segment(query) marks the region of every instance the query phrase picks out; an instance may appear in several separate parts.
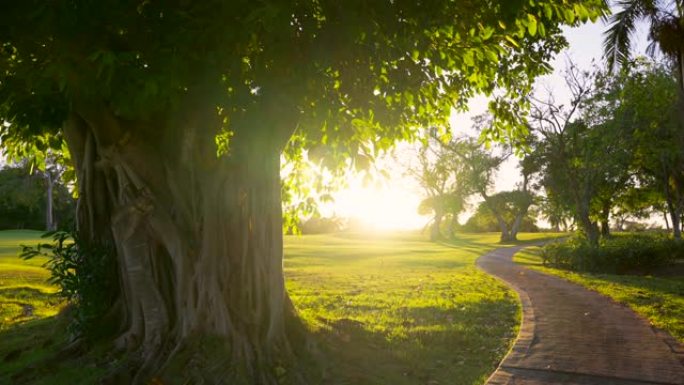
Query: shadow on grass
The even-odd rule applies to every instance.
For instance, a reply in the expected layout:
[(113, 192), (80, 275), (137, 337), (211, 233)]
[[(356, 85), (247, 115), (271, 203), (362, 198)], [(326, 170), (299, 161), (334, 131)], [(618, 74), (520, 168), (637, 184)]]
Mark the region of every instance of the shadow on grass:
[[(310, 334), (310, 339), (315, 341), (316, 363), (302, 368), (312, 384), (357, 385), (472, 384), (486, 378), (495, 368), (507, 349), (507, 342), (514, 337), (511, 326), (516, 321), (516, 310), (513, 304), (500, 301), (481, 301), (456, 309), (446, 309), (435, 307), (421, 307), (401, 309), (405, 323), (395, 327), (402, 332), (392, 335), (372, 330), (373, 326), (348, 319), (320, 320), (324, 327)], [(57, 316), (28, 322), (0, 332), (0, 384), (93, 384), (104, 372), (102, 362), (107, 353), (102, 351), (99, 357), (53, 359), (65, 340), (65, 322)]]
[(620, 275), (596, 273), (582, 273), (589, 277), (598, 279), (622, 286), (626, 287), (630, 287), (649, 295), (655, 294), (662, 295), (670, 294), (684, 296), (684, 278), (661, 277), (647, 276), (624, 275)]
[(472, 384), (485, 379), (496, 367), (514, 337), (512, 325), (516, 323), (516, 308), (514, 304), (497, 301), (481, 301), (456, 309), (446, 309), (435, 307), (420, 307), (400, 309), (403, 314), (403, 324), (396, 327), (402, 332), (395, 336), (372, 331), (372, 326), (348, 319), (322, 320), (326, 327), (313, 335), (321, 349), (324, 364), (319, 383), (336, 385), (357, 384), (361, 385), (392, 384)]
[(56, 354), (58, 347), (64, 340), (66, 325), (55, 316), (42, 319), (29, 321), (14, 325), (0, 332), (0, 384), (48, 384), (47, 380), (56, 370), (55, 365), (45, 365), (46, 360)]
[[(481, 238), (481, 240), (475, 240), (464, 237), (458, 237), (451, 239), (442, 239), (436, 242), (438, 244), (447, 247), (470, 250), (473, 251), (485, 251), (493, 244), (487, 238)], [(496, 243), (496, 248), (503, 248), (528, 245), (531, 246), (542, 243), (544, 244), (550, 242), (557, 241), (566, 237), (566, 235), (551, 234), (547, 237), (543, 237), (531, 239), (501, 242)], [(477, 235), (475, 234), (466, 234), (469, 235)]]
[(55, 293), (49, 293), (37, 288), (26, 286), (16, 286), (14, 287), (10, 287), (0, 288), (0, 298), (5, 298), (12, 299), (18, 301), (48, 301), (55, 298)]

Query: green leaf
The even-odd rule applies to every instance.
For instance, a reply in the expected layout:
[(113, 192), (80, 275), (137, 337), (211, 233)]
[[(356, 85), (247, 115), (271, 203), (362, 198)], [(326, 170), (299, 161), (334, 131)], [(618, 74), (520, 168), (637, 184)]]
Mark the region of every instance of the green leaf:
[(535, 36), (537, 33), (537, 20), (535, 16), (531, 14), (528, 14), (528, 20), (527, 27), (528, 31), (531, 36)]
[(576, 16), (574, 11), (570, 9), (565, 9), (564, 12), (564, 16), (565, 20), (568, 24), (572, 24), (575, 22)]
[(505, 36), (505, 39), (512, 45), (517, 48), (520, 47), (518, 43), (511, 37), (509, 36)]

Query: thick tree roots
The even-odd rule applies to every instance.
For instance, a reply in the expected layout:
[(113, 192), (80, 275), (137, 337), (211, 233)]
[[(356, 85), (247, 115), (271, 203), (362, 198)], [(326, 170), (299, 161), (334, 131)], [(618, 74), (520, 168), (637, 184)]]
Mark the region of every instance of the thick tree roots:
[[(216, 125), (192, 116), (176, 116), (164, 122), (126, 122), (113, 115), (105, 106), (84, 103), (66, 124), (65, 132), (78, 176), (79, 200), (77, 218), (80, 241), (114, 245), (120, 289), (116, 318), (119, 326), (115, 346), (130, 356), (131, 377), (125, 381), (143, 384), (160, 374), (175, 373), (166, 380), (191, 376), (188, 383), (244, 383), (269, 385), (279, 383), (280, 363), (291, 354), (286, 320), (294, 311), (285, 290), (282, 262), (282, 215), (280, 191), (280, 144), (272, 135), (266, 136), (253, 126), (230, 139), (234, 146), (229, 155), (217, 156), (214, 138)], [(158, 130), (169, 136), (162, 140), (152, 134)], [(210, 111), (198, 116), (217, 116)]]

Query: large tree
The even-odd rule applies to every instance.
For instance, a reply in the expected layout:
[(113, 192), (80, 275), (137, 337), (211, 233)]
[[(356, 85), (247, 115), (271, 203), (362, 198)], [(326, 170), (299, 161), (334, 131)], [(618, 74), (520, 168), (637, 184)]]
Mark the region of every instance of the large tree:
[(458, 216), (466, 207), (466, 200), (473, 192), (469, 182), (469, 167), (462, 159), (465, 151), (472, 145), (472, 141), (463, 138), (447, 141), (443, 138), (439, 138), (436, 130), (431, 130), (423, 141), (417, 155), (418, 165), (409, 167), (409, 172), (419, 184), (424, 192), (424, 198), (417, 209), (421, 215), (433, 214), (430, 226), (430, 238), (434, 241), (442, 238), (442, 221), (444, 217), (449, 217), (448, 237), (453, 238), (458, 224)]
[[(684, 211), (684, 132), (681, 128), (681, 122), (678, 116), (678, 86), (669, 68), (657, 63), (639, 61), (632, 64), (622, 76), (624, 85), (620, 96), (621, 102), (619, 108), (614, 111), (615, 119), (631, 129), (633, 138), (633, 168), (637, 177), (639, 186), (659, 196), (663, 206), (669, 214), (674, 238), (681, 239), (681, 218)], [(653, 199), (642, 192), (643, 200), (653, 202)], [(636, 206), (630, 203), (626, 206)]]
[(298, 160), (306, 149), (331, 168), (358, 163), (391, 146), (398, 138), (411, 139), (419, 126), (446, 125), (452, 107), (464, 107), (471, 95), (501, 90), (494, 104), (501, 117), (516, 117), (535, 76), (549, 71), (548, 61), (564, 44), (558, 24), (574, 24), (602, 14), (603, 0), (583, 0), (559, 2), (410, 0), (364, 1), (125, 1), (113, 0), (52, 2), (25, 0), (3, 2), (0, 30), (0, 116), (9, 123), (1, 125), (3, 143), (30, 142), (35, 136), (48, 134), (67, 142), (77, 177), (79, 242), (110, 247), (117, 262), (120, 288), (108, 317), (117, 321), (117, 346), (137, 353), (135, 382), (141, 382), (198, 337), (217, 336), (229, 347), (221, 379), (273, 384), (276, 358), (288, 355), (287, 319), (294, 311), (285, 291), (282, 266), (281, 155)]
[(531, 112), (530, 126), (541, 142), (542, 174), (541, 183), (557, 208), (567, 208), (572, 212), (576, 222), (591, 244), (598, 245), (600, 233), (599, 223), (603, 224), (604, 231), (608, 226), (609, 215), (614, 203), (614, 198), (626, 185), (630, 179), (631, 135), (631, 126), (615, 118), (614, 112), (619, 104), (620, 80), (599, 70), (592, 72), (581, 70), (571, 64), (565, 75), (566, 86), (571, 95), (569, 104), (558, 103), (550, 93), (546, 98), (535, 98)]
[[(536, 162), (528, 155), (524, 156), (520, 162), (521, 175), (523, 179), (516, 190), (491, 193), (495, 176), (503, 162), (507, 160), (512, 153), (510, 148), (503, 149), (502, 153), (497, 155), (492, 151), (487, 149), (477, 140), (469, 139), (460, 141), (450, 147), (459, 160), (465, 167), (462, 178), (464, 182), (464, 190), (468, 191), (468, 195), (476, 194), (481, 198), (488, 211), (495, 217), (501, 233), (500, 239), (502, 243), (517, 240), (517, 235), (523, 220), (527, 215), (530, 207), (533, 203), (534, 197), (530, 190), (531, 175), (537, 171)], [(477, 125), (482, 123), (484, 118), (488, 123), (492, 120), (481, 117), (475, 120)]]

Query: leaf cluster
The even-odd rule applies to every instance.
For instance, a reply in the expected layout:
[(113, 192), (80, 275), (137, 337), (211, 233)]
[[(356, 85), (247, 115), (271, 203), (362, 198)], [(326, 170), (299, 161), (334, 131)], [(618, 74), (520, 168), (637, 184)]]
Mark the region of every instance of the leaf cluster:
[(104, 315), (111, 307), (118, 293), (118, 274), (112, 274), (116, 269), (116, 261), (112, 247), (103, 245), (87, 244), (79, 240), (77, 233), (64, 231), (56, 231), (43, 234), (42, 239), (52, 238), (50, 243), (42, 243), (35, 246), (23, 246), (20, 258), (29, 259), (39, 256), (48, 258), (43, 266), (51, 272), (48, 282), (59, 288), (58, 295), (66, 299), (71, 304), (75, 306), (73, 321), (69, 328), (74, 338), (85, 336), (91, 338), (96, 338), (109, 332), (108, 325), (101, 324)]

